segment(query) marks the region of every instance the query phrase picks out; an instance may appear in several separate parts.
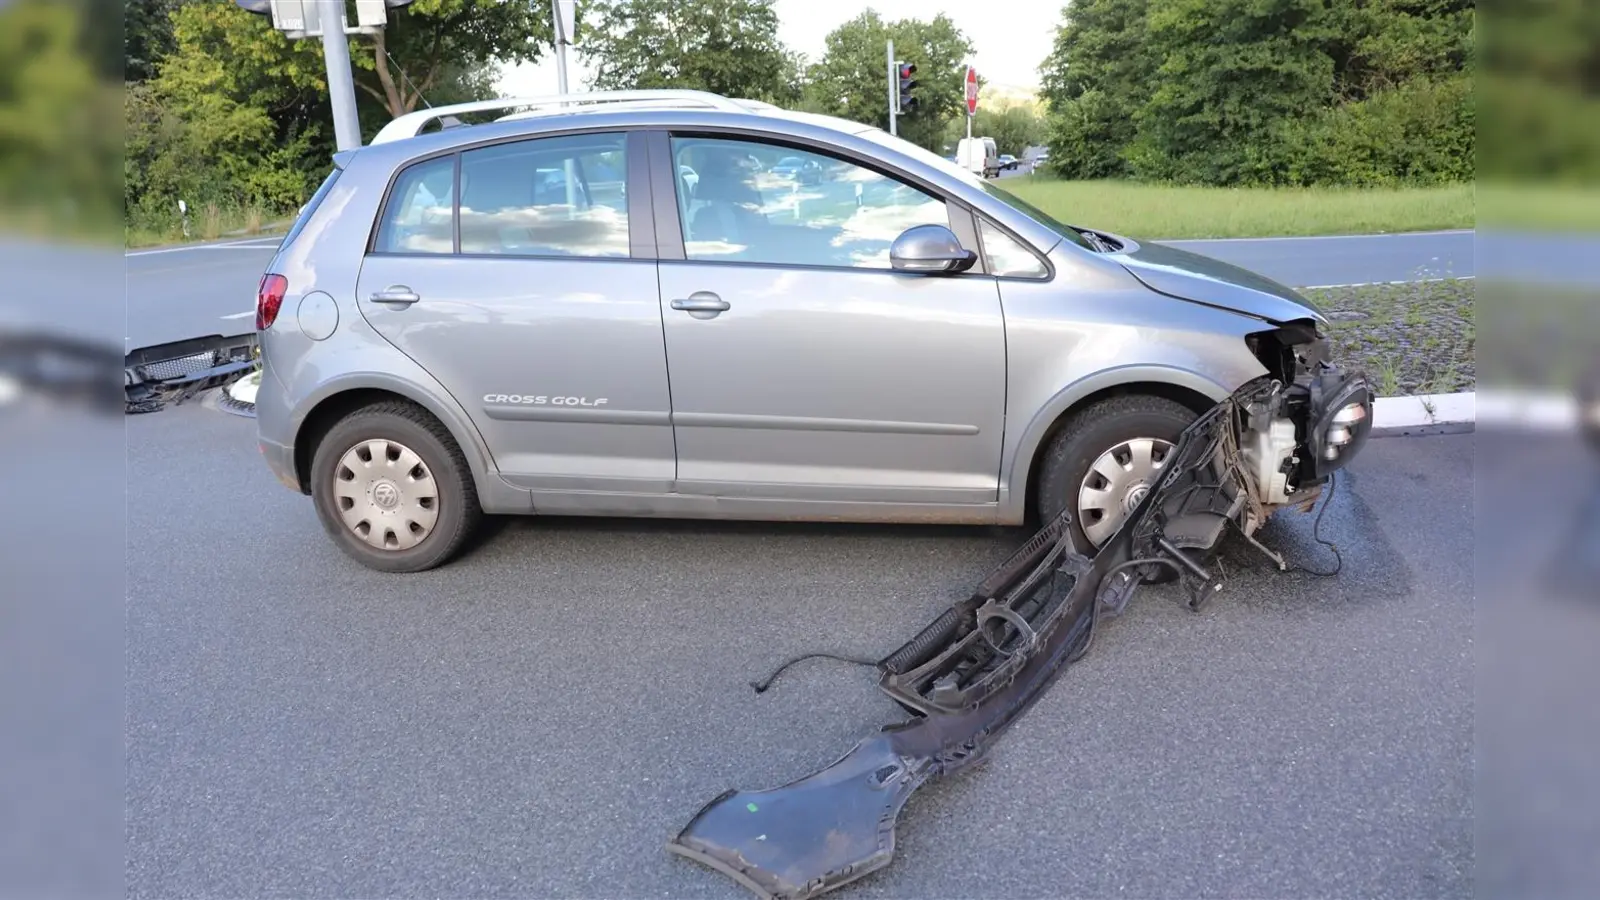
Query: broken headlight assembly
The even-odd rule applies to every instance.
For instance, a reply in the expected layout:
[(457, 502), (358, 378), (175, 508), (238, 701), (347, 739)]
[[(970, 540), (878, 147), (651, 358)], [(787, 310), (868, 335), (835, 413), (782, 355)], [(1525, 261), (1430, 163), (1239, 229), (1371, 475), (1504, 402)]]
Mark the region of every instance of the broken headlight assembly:
[(1312, 499), (1331, 474), (1348, 464), (1358, 453), (1371, 433), (1374, 395), (1364, 375), (1338, 367), (1331, 362), (1331, 342), (1310, 321), (1298, 321), (1246, 336), (1247, 345), (1266, 368), (1277, 389), (1247, 404), (1241, 429), (1241, 456), (1255, 484), (1255, 495), (1264, 506), (1282, 506)]

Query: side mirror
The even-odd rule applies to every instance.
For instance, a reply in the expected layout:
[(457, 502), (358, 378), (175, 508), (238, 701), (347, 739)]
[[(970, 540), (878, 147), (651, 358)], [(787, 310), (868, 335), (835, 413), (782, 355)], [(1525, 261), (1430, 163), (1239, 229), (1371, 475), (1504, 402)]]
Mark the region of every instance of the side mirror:
[(925, 273), (959, 273), (970, 269), (978, 259), (976, 253), (963, 248), (955, 234), (947, 226), (929, 224), (911, 227), (896, 238), (890, 249), (891, 266), (898, 271)]

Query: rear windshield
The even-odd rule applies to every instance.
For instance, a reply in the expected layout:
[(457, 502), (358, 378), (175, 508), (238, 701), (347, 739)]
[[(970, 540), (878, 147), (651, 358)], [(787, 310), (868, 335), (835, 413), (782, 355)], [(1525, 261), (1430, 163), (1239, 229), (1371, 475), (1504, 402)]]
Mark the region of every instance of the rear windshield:
[(286, 246), (295, 239), (306, 223), (329, 192), (338, 178), (342, 170), (335, 166), (329, 173), (304, 207), (279, 245)]

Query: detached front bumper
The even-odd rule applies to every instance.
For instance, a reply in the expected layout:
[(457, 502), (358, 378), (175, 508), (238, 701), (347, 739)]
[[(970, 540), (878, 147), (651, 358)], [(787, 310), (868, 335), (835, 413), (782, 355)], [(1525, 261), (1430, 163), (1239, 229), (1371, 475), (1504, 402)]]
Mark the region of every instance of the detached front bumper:
[(1370, 426), (1370, 393), (1361, 379), (1322, 370), (1294, 393), (1270, 376), (1251, 382), (1191, 423), (1168, 458), (1160, 480), (1092, 557), (1074, 552), (1069, 530), (1070, 512), (1062, 512), (963, 599), (878, 663), (880, 689), (910, 715), (864, 739), (830, 766), (778, 788), (727, 791), (705, 804), (666, 848), (732, 879), (764, 899), (807, 900), (888, 866), (895, 852), (897, 820), (911, 794), (930, 781), (963, 771), (985, 756), (996, 740), (1030, 708), (1067, 666), (1089, 652), (1099, 620), (1122, 613), (1132, 597), (1160, 569), (1175, 571), (1194, 611), (1222, 587), (1192, 548), (1212, 546), (1228, 524), (1250, 514), (1253, 489), (1238, 444), (1258, 417), (1289, 444), (1289, 471), (1324, 478), (1352, 457)]

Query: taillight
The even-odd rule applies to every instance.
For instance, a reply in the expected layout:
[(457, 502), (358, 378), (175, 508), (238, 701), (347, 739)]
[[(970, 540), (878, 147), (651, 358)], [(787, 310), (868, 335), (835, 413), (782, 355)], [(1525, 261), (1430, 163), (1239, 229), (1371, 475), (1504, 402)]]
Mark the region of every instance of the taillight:
[(266, 274), (259, 284), (256, 311), (256, 331), (263, 331), (271, 327), (278, 315), (288, 287), (287, 279), (283, 275), (273, 274)]

